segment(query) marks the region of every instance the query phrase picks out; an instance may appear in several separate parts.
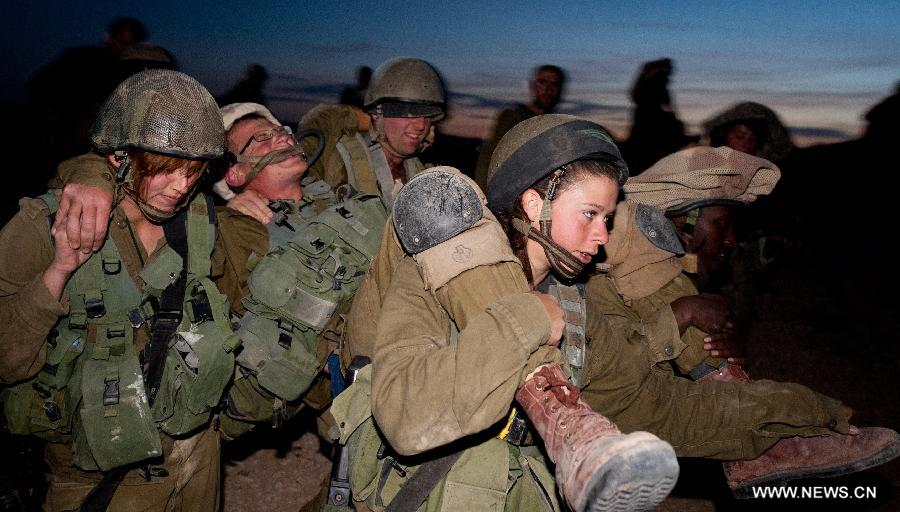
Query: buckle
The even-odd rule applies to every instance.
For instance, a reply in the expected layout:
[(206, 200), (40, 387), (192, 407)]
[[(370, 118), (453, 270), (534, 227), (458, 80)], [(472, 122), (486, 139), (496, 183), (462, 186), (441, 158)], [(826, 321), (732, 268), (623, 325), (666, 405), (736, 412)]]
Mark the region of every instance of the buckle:
[(182, 320), (182, 310), (158, 310), (153, 318), (153, 327), (155, 328), (159, 325), (167, 325), (175, 330)]
[(115, 275), (121, 272), (121, 261), (117, 260), (109, 260), (104, 258), (101, 265), (103, 272), (107, 275)]
[(106, 311), (104, 303), (102, 297), (97, 298), (85, 299), (85, 313), (88, 318), (93, 319), (101, 317), (105, 315)]
[(104, 381), (105, 386), (103, 394), (103, 405), (116, 405), (119, 401), (119, 378), (105, 378)]

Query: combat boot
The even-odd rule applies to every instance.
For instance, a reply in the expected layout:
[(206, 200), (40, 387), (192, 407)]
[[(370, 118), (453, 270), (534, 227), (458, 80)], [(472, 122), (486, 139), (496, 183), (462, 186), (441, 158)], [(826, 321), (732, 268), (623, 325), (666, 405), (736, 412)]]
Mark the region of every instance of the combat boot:
[(890, 429), (877, 427), (859, 428), (852, 427), (853, 434), (841, 434), (835, 433), (822, 436), (785, 438), (779, 441), (759, 457), (748, 461), (730, 461), (723, 463), (728, 484), (736, 498), (751, 498), (754, 487), (785, 485), (788, 481), (803, 478), (827, 478), (853, 473), (885, 463), (900, 455), (900, 438), (896, 432)]
[(669, 444), (646, 432), (637, 432), (625, 435), (608, 419), (591, 409), (579, 396), (578, 389), (571, 384), (562, 368), (558, 364), (541, 367), (516, 393), (516, 399), (524, 410), (544, 442), (547, 453), (556, 466), (556, 478), (562, 494), (574, 511), (617, 511), (650, 509), (666, 497), (677, 481), (679, 468), (674, 451)]

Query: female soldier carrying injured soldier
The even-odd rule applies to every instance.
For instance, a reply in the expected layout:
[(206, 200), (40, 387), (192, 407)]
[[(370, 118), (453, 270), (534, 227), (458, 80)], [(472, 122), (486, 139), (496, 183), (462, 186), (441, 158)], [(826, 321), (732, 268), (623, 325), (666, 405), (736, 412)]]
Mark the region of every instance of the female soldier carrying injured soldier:
[[(560, 347), (573, 381), (584, 390), (583, 399), (627, 430), (646, 429), (671, 443), (678, 455), (737, 460), (728, 469), (729, 482), (739, 495), (751, 486), (782, 482), (791, 478), (845, 474), (886, 462), (900, 453), (897, 434), (889, 429), (852, 427), (843, 404), (800, 385), (767, 381), (695, 383), (655, 369), (645, 339), (631, 339), (607, 323), (591, 295), (591, 283), (581, 273), (608, 238), (605, 222), (613, 210), (618, 187), (614, 170), (623, 168), (615, 145), (598, 125), (567, 116), (551, 115), (529, 119), (510, 131), (497, 148), (492, 161), (487, 201), (506, 232), (505, 240), (491, 211), (476, 209), (465, 179), (453, 170), (441, 167), (412, 180), (396, 199), (393, 221), (397, 237), (408, 255), (394, 265), (379, 319), (371, 380), (372, 414), (391, 448), (403, 455), (423, 454), (410, 460), (397, 456), (379, 467), (364, 455), (374, 453), (364, 428), (349, 439), (368, 475), (377, 467), (388, 468), (369, 480), (359, 478), (356, 499), (388, 502), (397, 489), (393, 470), (459, 450), (501, 417), (513, 394), (544, 441), (565, 499), (576, 509), (641, 509), (655, 504), (670, 489), (647, 478), (638, 484), (659, 494), (642, 501), (610, 482), (602, 493), (608, 500), (586, 502), (578, 492), (589, 479), (584, 472), (568, 473), (562, 443), (570, 442), (577, 456), (581, 431), (565, 418), (566, 404), (577, 401), (577, 393), (559, 363), (561, 354), (541, 345), (548, 333), (547, 314), (526, 291), (542, 289), (558, 297), (565, 312), (566, 328)], [(485, 471), (453, 474), (454, 466), (445, 478), (443, 499), (484, 503)], [(628, 461), (610, 457), (604, 470), (628, 469)], [(466, 459), (467, 450), (457, 461), (486, 464), (488, 458)], [(442, 493), (433, 491), (427, 506), (437, 506)], [(539, 404), (555, 403), (542, 415)], [(546, 395), (566, 397), (561, 404)], [(603, 164), (578, 162), (599, 159)]]
[[(546, 510), (560, 507), (542, 452), (536, 445), (539, 435), (553, 464), (562, 496), (573, 510), (627, 510), (651, 508), (666, 496), (676, 481), (678, 470), (671, 447), (645, 431), (626, 435), (578, 398), (557, 345), (566, 326), (556, 298), (533, 290), (522, 277), (522, 267), (476, 186), (452, 168), (434, 168), (402, 189), (393, 212), (396, 233), (409, 256), (399, 256), (395, 237), (386, 235), (369, 275), (389, 276), (390, 281), (371, 288), (386, 289), (378, 318), (371, 374), (371, 409), (378, 432), (370, 421), (355, 429), (364, 415), (354, 411), (354, 387), (338, 398), (332, 410), (351, 448), (354, 499), (370, 508), (413, 509), (425, 502), (426, 510), (494, 507), (509, 510)], [(594, 123), (585, 123), (567, 148), (568, 163), (592, 185), (581, 199), (592, 204), (590, 215), (571, 212), (592, 225), (590, 229), (569, 229), (565, 235), (581, 248), (578, 257), (588, 262), (606, 236), (602, 223), (615, 207), (619, 184), (627, 176), (625, 167), (604, 131)], [(350, 313), (351, 349), (360, 330), (356, 314)], [(551, 269), (546, 257), (531, 272), (545, 278)], [(362, 284), (358, 304), (378, 303), (379, 299), (367, 301), (369, 283)], [(530, 420), (534, 434), (524, 435), (525, 415)], [(393, 258), (393, 271), (382, 272), (383, 265)], [(424, 487), (428, 496), (414, 492)]]

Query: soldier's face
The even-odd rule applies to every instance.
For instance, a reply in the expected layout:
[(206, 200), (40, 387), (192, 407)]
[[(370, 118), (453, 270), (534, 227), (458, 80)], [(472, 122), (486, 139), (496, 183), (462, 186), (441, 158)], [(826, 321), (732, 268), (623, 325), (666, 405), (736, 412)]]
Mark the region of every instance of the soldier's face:
[(703, 266), (707, 271), (714, 272), (720, 270), (726, 263), (731, 252), (736, 244), (734, 226), (735, 208), (719, 205), (703, 207), (694, 227), (693, 235), (687, 248), (688, 251), (697, 254), (699, 264)]
[(423, 142), (428, 135), (432, 125), (430, 118), (422, 117), (383, 117), (383, 137), (392, 152), (402, 157), (408, 157), (413, 155), (419, 151)]
[(170, 173), (161, 173), (145, 178), (142, 184), (140, 194), (143, 201), (158, 210), (168, 213), (174, 212), (184, 203), (186, 196), (190, 194), (201, 175), (197, 173), (188, 174), (186, 167)]
[(755, 134), (750, 127), (742, 123), (736, 123), (727, 133), (725, 139), (726, 145), (732, 149), (752, 155), (757, 150), (758, 142)]
[(605, 176), (589, 175), (573, 186), (563, 191), (552, 203), (552, 215), (551, 234), (554, 241), (573, 255), (583, 263), (590, 263), (599, 250), (599, 246), (608, 243), (609, 235), (606, 221), (615, 209), (619, 189), (617, 183)]
[[(256, 118), (238, 122), (228, 133), (228, 143), (230, 151), (237, 153), (244, 148), (243, 156), (261, 157), (275, 150), (292, 147), (295, 143), (291, 135), (285, 132), (281, 132), (266, 140), (258, 141), (253, 138), (258, 134), (269, 133), (280, 128), (266, 119)], [(307, 170), (307, 162), (303, 157), (296, 155), (285, 160), (266, 166), (247, 187), (269, 190), (285, 180), (299, 179)], [(253, 167), (246, 163), (237, 163), (229, 171), (228, 183), (233, 186), (242, 186), (241, 176), (245, 176)], [(278, 198), (277, 192), (273, 198)]]
[(533, 103), (540, 108), (545, 109), (552, 109), (559, 101), (561, 92), (562, 82), (561, 77), (555, 72), (548, 70), (544, 70), (538, 72), (531, 81), (532, 97)]

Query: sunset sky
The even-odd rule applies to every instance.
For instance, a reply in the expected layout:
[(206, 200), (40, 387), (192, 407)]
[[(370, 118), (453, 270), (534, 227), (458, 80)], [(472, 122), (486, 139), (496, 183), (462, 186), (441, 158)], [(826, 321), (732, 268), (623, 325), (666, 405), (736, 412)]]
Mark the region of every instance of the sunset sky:
[(833, 2), (678, 2), (558, 2), (498, 1), (430, 3), (422, 2), (183, 1), (179, 2), (32, 2), (6, 1), (2, 40), (5, 61), (0, 92), (0, 102), (23, 101), (25, 79), (69, 46), (99, 44), (107, 21), (120, 14), (141, 18), (150, 32), (149, 42), (163, 46), (176, 56), (181, 70), (196, 77), (217, 95), (238, 81), (247, 63), (261, 63), (272, 75), (265, 92), (276, 115), (294, 121), (318, 101), (334, 101), (341, 88), (352, 81), (355, 67), (364, 63), (373, 67), (392, 56), (405, 55), (427, 59), (442, 72), (451, 95), (452, 116), (443, 124), (448, 133), (481, 137), (502, 104), (527, 98), (525, 82), (533, 65), (553, 62), (570, 72), (563, 111), (591, 117), (625, 136), (630, 122), (628, 90), (641, 62), (670, 56), (676, 67), (671, 86), (678, 114), (693, 131), (706, 118), (738, 101), (753, 100), (771, 106), (798, 135), (822, 135), (831, 140), (858, 136), (866, 110), (893, 91), (900, 77), (900, 1)]

